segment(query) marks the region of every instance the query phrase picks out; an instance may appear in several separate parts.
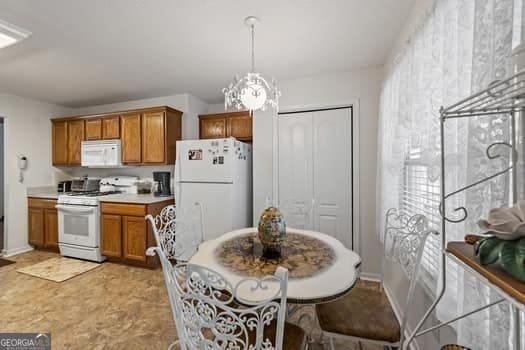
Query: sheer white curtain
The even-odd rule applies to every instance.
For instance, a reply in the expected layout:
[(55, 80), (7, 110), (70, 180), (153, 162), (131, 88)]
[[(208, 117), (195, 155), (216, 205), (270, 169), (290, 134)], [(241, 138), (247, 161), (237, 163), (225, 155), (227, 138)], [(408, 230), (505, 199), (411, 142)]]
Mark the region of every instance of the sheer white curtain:
[[(440, 180), (439, 109), (486, 87), (491, 81), (512, 75), (511, 50), (523, 39), (523, 0), (438, 0), (414, 32), (409, 43), (387, 67), (387, 75), (382, 88), (380, 118), (378, 193), (378, 222), (382, 223), (382, 216), (389, 207), (406, 207), (406, 175), (407, 161), (417, 149), (417, 165), (425, 167), (429, 184)], [(468, 120), (447, 121), (445, 153), (448, 172), (446, 182), (447, 191), (451, 191), (502, 169), (502, 163), (487, 161), (485, 148), (493, 141), (509, 141), (508, 117), (502, 116), (495, 118), (480, 118)], [(502, 304), (455, 324), (460, 343), (475, 349), (509, 349), (509, 310), (507, 304)], [(451, 209), (464, 205), (469, 209), (469, 217), (464, 223), (447, 225), (447, 239), (462, 241), (464, 234), (477, 231), (476, 221), (487, 214), (490, 208), (508, 204), (508, 177), (503, 177), (467, 192), (450, 198), (446, 206)], [(447, 266), (449, 272), (448, 291), (438, 310), (438, 317), (444, 320), (484, 304), (494, 297), (487, 288), (452, 263)], [(420, 200), (421, 206), (430, 215), (439, 215), (439, 203)], [(446, 214), (453, 218), (455, 213), (451, 211)], [(431, 258), (439, 255), (427, 252)], [(433, 280), (437, 285), (437, 276)]]

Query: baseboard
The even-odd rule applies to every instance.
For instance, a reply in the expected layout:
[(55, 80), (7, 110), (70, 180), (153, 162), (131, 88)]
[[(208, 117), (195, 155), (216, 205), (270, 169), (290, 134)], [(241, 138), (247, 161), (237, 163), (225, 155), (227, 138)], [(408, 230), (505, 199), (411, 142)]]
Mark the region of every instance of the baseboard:
[(373, 273), (361, 272), (359, 278), (360, 276), (360, 279), (372, 281), (379, 282), (381, 277), (379, 274)]
[(2, 255), (6, 257), (8, 257), (31, 251), (34, 249), (34, 248), (29, 245), (25, 245), (27, 246), (24, 246), (12, 249), (6, 250), (5, 249), (2, 251)]
[[(384, 285), (384, 289), (385, 293), (400, 324), (401, 324), (403, 315), (402, 309), (397, 302), (393, 296), (394, 295), (391, 290), (387, 285)], [(421, 350), (415, 338), (411, 343), (410, 346), (410, 350)], [(411, 330), (407, 329), (410, 328), (407, 326), (404, 333), (405, 333), (405, 340), (410, 336)]]

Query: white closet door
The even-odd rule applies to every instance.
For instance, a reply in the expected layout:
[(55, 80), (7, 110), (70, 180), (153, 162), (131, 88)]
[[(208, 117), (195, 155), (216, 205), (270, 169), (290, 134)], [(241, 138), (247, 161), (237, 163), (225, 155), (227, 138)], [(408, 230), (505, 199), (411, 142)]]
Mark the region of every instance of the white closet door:
[(301, 227), (305, 224), (299, 224), (301, 218), (297, 218), (297, 224), (295, 224), (295, 217), (290, 213), (284, 211), (295, 212), (289, 207), (304, 207), (305, 202), (310, 202), (313, 197), (313, 156), (312, 123), (313, 117), (312, 113), (299, 113), (287, 115), (279, 118), (279, 177), (278, 181), (279, 195), (279, 203), (286, 203), (287, 209), (283, 209), (283, 213), (288, 226), (292, 227), (312, 229), (309, 227)]
[(314, 191), (315, 204), (314, 225), (316, 230), (329, 234), (341, 241), (348, 247), (352, 247), (352, 169), (351, 109), (336, 109), (324, 111), (314, 112), (313, 127)]
[(278, 166), (278, 194), (280, 203), (295, 201), (298, 207), (307, 206), (305, 202), (314, 199), (315, 203), (313, 214), (313, 229), (331, 235), (339, 240), (348, 247), (352, 249), (352, 113), (350, 108), (302, 113), (280, 114), (278, 124), (279, 159)]

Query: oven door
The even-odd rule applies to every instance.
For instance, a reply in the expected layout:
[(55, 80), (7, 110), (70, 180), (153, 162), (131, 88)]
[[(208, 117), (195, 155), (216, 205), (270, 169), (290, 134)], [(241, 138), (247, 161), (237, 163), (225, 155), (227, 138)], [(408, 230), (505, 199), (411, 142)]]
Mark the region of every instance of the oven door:
[(98, 247), (100, 241), (99, 230), (100, 216), (98, 206), (84, 206), (59, 204), (56, 206), (58, 215), (59, 243), (63, 243), (88, 247)]

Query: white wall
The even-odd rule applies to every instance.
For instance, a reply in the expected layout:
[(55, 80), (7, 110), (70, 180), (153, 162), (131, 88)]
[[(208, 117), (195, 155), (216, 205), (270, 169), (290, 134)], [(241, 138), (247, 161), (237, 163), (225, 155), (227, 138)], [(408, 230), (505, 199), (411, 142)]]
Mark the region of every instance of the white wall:
[[(6, 221), (5, 226), (6, 240), (5, 251), (10, 254), (29, 248), (27, 238), (28, 231), (27, 222), (27, 204), (26, 191), (27, 187), (40, 186), (46, 186), (54, 183), (55, 170), (51, 167), (51, 127), (50, 118), (63, 116), (71, 113), (71, 109), (11, 95), (0, 94), (0, 116), (5, 117), (5, 157), (6, 161), (5, 174), (5, 193)], [(24, 154), (28, 159), (28, 167), (24, 174), (25, 178), (24, 184), (18, 182), (17, 154)]]
[(416, 0), (408, 18), (406, 19), (405, 24), (402, 29), (396, 40), (395, 40), (390, 53), (385, 64), (386, 69), (390, 65), (394, 63), (399, 55), (403, 54), (407, 46), (410, 42), (413, 34), (426, 18), (432, 9), (434, 4), (438, 0)]
[[(302, 106), (325, 106), (347, 104), (354, 101), (359, 101), (359, 108), (354, 112), (359, 118), (359, 159), (355, 160), (359, 169), (360, 191), (361, 200), (359, 204), (360, 214), (358, 230), (361, 242), (362, 268), (364, 273), (375, 274), (380, 273), (380, 262), (378, 258), (381, 251), (381, 247), (376, 230), (375, 213), (375, 202), (377, 146), (377, 129), (380, 86), (383, 75), (382, 66), (356, 71), (309, 77), (295, 80), (279, 81), (279, 85), (282, 95), (280, 102), (281, 109), (286, 110)], [(254, 216), (256, 219), (265, 203), (265, 198), (273, 194), (273, 181), (274, 117), (271, 111), (255, 113), (253, 126), (254, 172)], [(210, 105), (209, 113), (221, 112), (225, 109), (222, 104)]]

